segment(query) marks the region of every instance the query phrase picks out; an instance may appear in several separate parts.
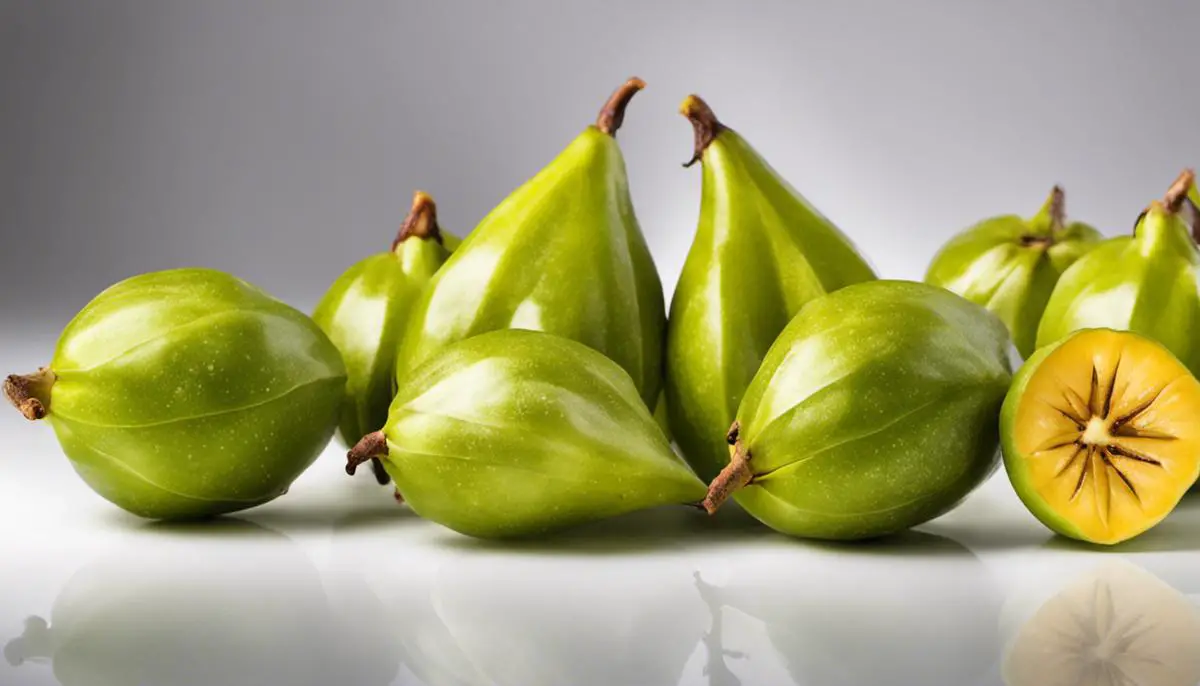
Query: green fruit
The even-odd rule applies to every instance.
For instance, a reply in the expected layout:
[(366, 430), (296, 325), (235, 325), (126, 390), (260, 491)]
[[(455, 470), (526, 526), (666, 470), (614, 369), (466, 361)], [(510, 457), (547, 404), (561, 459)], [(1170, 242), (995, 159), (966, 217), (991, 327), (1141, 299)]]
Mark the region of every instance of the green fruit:
[(704, 506), (712, 513), (731, 492), (742, 507), (769, 526), (791, 535), (829, 539), (860, 539), (888, 534), (915, 526), (948, 511), (993, 472), (998, 463), (998, 414), (1011, 377), (1007, 351), (1010, 341), (1003, 323), (983, 308), (939, 287), (900, 281), (875, 281), (848, 287), (814, 301), (801, 310), (771, 348), (744, 397), (728, 439), (733, 446), (731, 462), (712, 484)]
[(1137, 223), (1133, 236), (1116, 238), (1105, 241), (1069, 268), (1060, 279), (1048, 303), (1036, 338), (1039, 348), (1060, 340), (1073, 331), (1089, 328), (1106, 328), (1132, 331), (1161, 342), (1195, 374), (1200, 372), (1200, 253), (1190, 232), (1191, 211), (1186, 200), (1194, 178), (1189, 169), (1175, 182), (1162, 202), (1153, 202)]
[[(339, 430), (342, 439), (348, 447), (385, 424), (394, 384), (396, 350), (413, 303), (450, 253), (437, 223), (436, 206), (429, 195), (419, 191), (414, 194), (412, 208), (389, 252), (374, 255), (355, 264), (337, 279), (315, 309), (313, 319), (337, 347), (345, 361), (348, 377)], [(375, 472), (381, 483), (387, 483), (386, 473), (377, 464)]]
[(673, 452), (627, 374), (612, 361), (584, 345), (550, 334), (519, 330), (503, 330), (469, 338), (446, 349), (406, 376), (398, 389), (385, 429), (365, 437), (349, 454), (348, 472), (371, 457), (379, 457), (411, 507), (419, 514), (466, 535), (489, 538), (533, 535), (658, 505), (697, 503), (704, 497), (705, 487)]
[(102, 292), (66, 326), (50, 366), (28, 376), (8, 376), (4, 392), (27, 418), (49, 421), (78, 474), (101, 496), (139, 516), (160, 519), (201, 517), (242, 510), (277, 498), (319, 456), (334, 430), (347, 374), (336, 348), (308, 317), (239, 279), (214, 270), (191, 268), (151, 273), (127, 279)]
[(1026, 358), (1034, 352), (1038, 325), (1053, 290), (1063, 272), (1102, 239), (1101, 234), (1090, 226), (1079, 222), (1066, 223), (1064, 215), (1064, 193), (1056, 186), (1037, 215), (1030, 219), (1012, 215), (997, 216), (983, 221), (956, 236), (941, 249), (930, 265), (925, 279), (927, 283), (944, 287), (992, 311), (1006, 324), (1021, 355)]
[(1017, 373), (1000, 415), (1004, 462), (1015, 491), (1033, 514), (1051, 530), (1072, 538), (1100, 544), (1115, 544), (1137, 536), (1167, 517), (1200, 474), (1200, 427), (1194, 419), (1200, 415), (1200, 384), (1164, 346), (1133, 333), (1100, 329), (1079, 331), (1038, 351)]
[(631, 375), (647, 407), (655, 405), (661, 384), (664, 308), (661, 284), (632, 208), (622, 154), (614, 137), (629, 100), (645, 84), (633, 78), (617, 90), (601, 112), (596, 125), (588, 127), (556, 159), (502, 202), (479, 224), (437, 274), (412, 311), (397, 365), (402, 375), (453, 342), (489, 331), (514, 328), (544, 331), (584, 343), (613, 359)]
[(813, 299), (848, 285), (874, 279), (876, 275), (843, 234), (793, 189), (742, 137), (719, 122), (703, 100), (692, 94), (682, 104), (681, 111), (695, 127), (696, 151), (691, 163), (703, 162), (702, 198), (698, 227), (673, 298), (667, 336), (667, 396), (671, 429), (688, 462), (706, 481), (714, 478), (729, 460), (724, 428), (732, 422), (744, 392), (774, 340), (800, 308)]

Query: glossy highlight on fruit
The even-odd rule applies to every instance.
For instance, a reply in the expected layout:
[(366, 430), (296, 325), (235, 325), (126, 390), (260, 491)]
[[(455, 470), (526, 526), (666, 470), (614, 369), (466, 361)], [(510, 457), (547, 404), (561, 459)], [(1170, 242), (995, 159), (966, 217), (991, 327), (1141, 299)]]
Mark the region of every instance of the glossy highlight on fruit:
[(848, 540), (881, 536), (912, 527), (948, 511), (992, 473), (998, 463), (998, 414), (1011, 377), (1007, 351), (1011, 344), (1004, 324), (987, 310), (944, 289), (920, 283), (897, 281), (874, 281), (847, 287), (809, 303), (799, 312), (772, 347), (746, 393), (728, 437), (731, 448), (730, 463), (712, 483), (703, 506), (713, 513), (731, 493), (745, 510), (776, 530), (801, 537)]
[(502, 330), (476, 336), (452, 345), (406, 376), (393, 402), (384, 430), (368, 435), (348, 454), (348, 473), (370, 458), (379, 458), (408, 503), (418, 514), (471, 537), (494, 538), (535, 535), (658, 505), (699, 503), (706, 489), (675, 454), (627, 374), (611, 360), (582, 344), (549, 334), (522, 330)]
[(1061, 535), (1100, 544), (1116, 544), (1142, 533), (1166, 517), (1200, 475), (1200, 384), (1166, 348), (1137, 334), (1107, 330), (1084, 330), (1037, 352), (1018, 373), (1004, 405), (1001, 427), (1005, 464), (1016, 492), (1039, 520)]
[(813, 299), (848, 285), (876, 278), (872, 270), (847, 237), (788, 184), (740, 135), (721, 123), (703, 100), (693, 94), (683, 101), (680, 112), (694, 124), (696, 145), (694, 157), (685, 167), (699, 161), (703, 166), (701, 210), (696, 235), (672, 300), (668, 326), (666, 361), (669, 416), (672, 432), (689, 462), (701, 477), (711, 481), (729, 460), (724, 430), (731, 424), (744, 392), (774, 340), (800, 308)]
[(1034, 352), (1038, 325), (1055, 285), (1064, 271), (1102, 239), (1101, 234), (1090, 226), (1079, 222), (1068, 223), (1065, 218), (1065, 197), (1061, 188), (1055, 187), (1038, 214), (1029, 219), (1013, 215), (998, 216), (983, 221), (959, 234), (943, 247), (931, 262), (925, 279), (927, 283), (944, 287), (994, 312), (1006, 324), (1021, 355), (1026, 358)]
[(1103, 328), (1133, 331), (1162, 343), (1195, 374), (1200, 372), (1200, 251), (1192, 234), (1192, 214), (1187, 196), (1194, 183), (1194, 173), (1186, 169), (1170, 188), (1162, 201), (1152, 203), (1139, 219), (1133, 236), (1115, 238), (1105, 241), (1079, 260), (1063, 274), (1052, 294), (1038, 330), (1037, 342), (1038, 348), (1051, 344), (1080, 329)]
[(334, 432), (347, 374), (336, 348), (308, 317), (240, 279), (212, 269), (187, 268), (145, 274), (122, 281), (99, 294), (65, 328), (49, 366), (31, 375), (7, 377), (5, 395), (28, 419), (48, 421), (77, 472), (100, 495), (137, 516), (159, 519), (193, 518), (242, 510), (277, 498), (316, 459)]
[[(362, 436), (384, 425), (391, 400), (395, 373), (395, 354), (412, 306), (423, 289), (451, 253), (437, 220), (435, 203), (429, 195), (419, 191), (414, 194), (412, 207), (389, 251), (371, 256), (352, 266), (336, 280), (315, 309), (313, 319), (337, 347), (346, 363), (348, 379), (339, 427), (340, 436), (347, 446), (353, 446)], [(382, 484), (387, 482), (386, 475), (379, 466), (375, 471)]]
[(493, 209), (465, 240), (437, 274), (412, 310), (396, 367), (401, 375), (456, 341), (493, 330), (520, 329), (544, 331), (578, 341), (610, 357), (631, 375), (646, 406), (654, 408), (662, 381), (662, 354), (665, 319), (662, 285), (634, 213), (622, 154), (615, 137), (630, 99), (645, 85), (635, 77), (617, 89), (601, 112), (595, 125), (587, 128), (558, 157)]

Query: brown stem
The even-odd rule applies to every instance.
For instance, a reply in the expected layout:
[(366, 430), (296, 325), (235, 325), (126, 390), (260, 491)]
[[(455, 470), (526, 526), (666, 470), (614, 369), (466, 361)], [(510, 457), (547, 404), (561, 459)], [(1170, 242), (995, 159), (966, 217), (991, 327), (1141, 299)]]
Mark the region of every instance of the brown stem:
[(710, 515), (715, 513), (733, 493), (751, 483), (754, 475), (750, 460), (751, 454), (739, 437), (740, 425), (735, 421), (727, 436), (727, 440), (734, 446), (730, 462), (713, 481), (710, 485), (707, 496), (702, 502), (702, 506)]
[(1062, 230), (1065, 225), (1065, 193), (1060, 186), (1056, 185), (1052, 188), (1049, 213), (1051, 224), (1051, 228), (1052, 232), (1057, 232)]
[(4, 393), (10, 403), (20, 411), (25, 418), (32, 421), (44, 419), (49, 414), (50, 396), (51, 388), (58, 377), (47, 366), (34, 373), (25, 375), (9, 375), (4, 382)]
[(680, 107), (680, 113), (689, 119), (694, 128), (695, 140), (693, 157), (682, 165), (686, 168), (693, 165), (702, 158), (703, 153), (716, 137), (720, 133), (726, 128), (717, 118), (705, 101), (695, 94), (687, 96)]
[(353, 476), (360, 465), (370, 460), (387, 456), (389, 451), (386, 437), (383, 431), (378, 431), (365, 435), (347, 454), (346, 474)]
[(1178, 213), (1187, 199), (1188, 192), (1195, 180), (1195, 172), (1191, 169), (1184, 169), (1170, 187), (1164, 196), (1163, 203), (1166, 208), (1172, 213)]
[(598, 129), (607, 134), (615, 137), (616, 132), (622, 125), (626, 109), (633, 96), (645, 87), (645, 82), (637, 77), (632, 77), (615, 90), (599, 113), (595, 124)]
[(432, 239), (441, 244), (443, 240), (437, 220), (436, 205), (432, 197), (426, 193), (418, 190), (414, 194), (411, 209), (401, 226), (392, 246), (393, 251), (404, 241), (411, 237), (422, 239)]

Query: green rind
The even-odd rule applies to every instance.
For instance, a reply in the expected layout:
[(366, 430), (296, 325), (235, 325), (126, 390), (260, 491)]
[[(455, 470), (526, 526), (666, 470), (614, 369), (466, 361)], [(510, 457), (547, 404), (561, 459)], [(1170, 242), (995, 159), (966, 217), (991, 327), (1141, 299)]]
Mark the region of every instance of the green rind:
[(851, 286), (809, 303), (791, 322), (767, 354), (738, 411), (740, 435), (750, 455), (755, 481), (733, 495), (741, 506), (774, 529), (797, 536), (845, 540), (875, 537), (907, 529), (951, 509), (998, 466), (998, 414), (1012, 375), (1007, 354), (1010, 339), (1002, 322), (983, 308), (939, 287), (898, 281), (876, 281)]
[(1050, 530), (1067, 537), (1079, 540), (1088, 541), (1079, 528), (1053, 510), (1042, 498), (1038, 497), (1030, 479), (1027, 457), (1018, 451), (1016, 445), (1016, 419), (1017, 409), (1030, 380), (1047, 357), (1067, 340), (1063, 339), (1038, 349), (1019, 369), (1005, 398), (1000, 417), (1000, 434), (1004, 466), (1015, 492), (1031, 513)]
[(397, 362), (398, 374), (412, 369), (453, 342), (494, 330), (521, 329), (544, 331), (580, 342), (612, 358), (632, 376), (647, 407), (654, 407), (662, 381), (662, 359), (665, 318), (662, 286), (632, 208), (622, 154), (614, 138), (590, 126), (545, 168), (506, 198), (473, 230), (436, 275), (413, 309)]
[(744, 391), (779, 332), (806, 302), (847, 285), (876, 278), (873, 272), (846, 236), (810, 205), (736, 133), (725, 128), (704, 151), (700, 217), (697, 232), (673, 298), (667, 336), (667, 402), (672, 433), (690, 464), (705, 480), (711, 480), (730, 461), (724, 435), (733, 420)]
[(49, 421), (81, 477), (98, 493), (120, 507), (146, 518), (167, 519), (200, 517), (245, 509), (277, 497), (322, 451), (333, 432), (345, 381), (345, 368), (336, 348), (308, 317), (234, 277), (208, 269), (181, 269), (136, 276), (108, 289), (83, 309), (64, 330), (51, 366), (58, 378), (51, 390)]
[(986, 220), (968, 229), (948, 242), (932, 260), (925, 278), (928, 283), (946, 288), (995, 313), (1006, 325), (1020, 354), (1027, 358), (1036, 349), (1037, 329), (1056, 283), (1067, 268), (1098, 243), (1102, 237), (1094, 228), (1081, 223), (1072, 223), (1056, 236), (1056, 243), (1048, 248), (1020, 245), (1021, 238), (1034, 232), (1033, 222), (1012, 214)]
[(1050, 299), (1038, 331), (1037, 342), (1039, 348), (1061, 340), (1074, 331), (1091, 328), (1104, 328), (1132, 331), (1162, 343), (1195, 374), (1200, 373), (1200, 336), (1195, 335), (1200, 325), (1200, 255), (1182, 219), (1164, 213), (1161, 208), (1153, 208), (1139, 223), (1136, 237), (1111, 238), (1080, 259), (1062, 275)]
[(532, 536), (657, 505), (700, 502), (706, 488), (675, 454), (626, 373), (609, 359), (584, 345), (549, 334), (520, 330), (502, 330), (469, 338), (447, 348), (411, 373), (396, 395), (385, 432), (390, 453), (382, 461), (415, 512), (463, 534), (484, 538)]
[(339, 350), (346, 364), (348, 379), (338, 434), (347, 446), (352, 446), (363, 436), (382, 427), (386, 421), (395, 381), (395, 356), (413, 305), (433, 276), (450, 254), (448, 249), (435, 240), (412, 237), (401, 242), (395, 251), (371, 256), (354, 265), (337, 279), (315, 309), (313, 319)]

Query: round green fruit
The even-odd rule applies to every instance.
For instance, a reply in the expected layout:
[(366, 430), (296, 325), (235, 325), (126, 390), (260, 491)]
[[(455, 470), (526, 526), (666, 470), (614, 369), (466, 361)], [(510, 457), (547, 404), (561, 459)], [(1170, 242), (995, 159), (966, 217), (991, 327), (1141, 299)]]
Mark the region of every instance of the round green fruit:
[(215, 270), (188, 268), (145, 274), (118, 283), (97, 296), (65, 327), (50, 365), (31, 375), (7, 377), (5, 395), (28, 419), (48, 421), (77, 472), (101, 496), (138, 516), (160, 519), (193, 518), (241, 510), (276, 499), (317, 458), (333, 433), (347, 377), (337, 349), (307, 316), (239, 279)]
[[(451, 253), (437, 222), (435, 203), (429, 195), (419, 191), (414, 194), (412, 208), (389, 252), (373, 255), (352, 266), (336, 280), (315, 309), (313, 319), (339, 350), (346, 365), (348, 378), (338, 433), (347, 446), (352, 446), (365, 435), (382, 427), (386, 421), (394, 385), (396, 351), (413, 303)], [(387, 482), (386, 473), (377, 467), (376, 474), (382, 484)]]
[(704, 506), (712, 513), (731, 493), (744, 509), (771, 527), (790, 535), (826, 539), (860, 539), (890, 534), (922, 523), (949, 510), (990, 475), (998, 464), (998, 414), (1011, 377), (1008, 334), (1002, 322), (987, 310), (946, 290), (925, 284), (897, 281), (876, 281), (849, 286), (807, 304), (780, 335), (748, 388), (729, 436), (732, 459), (711, 486)]
[(380, 458), (406, 501), (418, 514), (466, 535), (488, 538), (534, 535), (658, 505), (698, 503), (705, 495), (704, 485), (673, 452), (630, 377), (613, 361), (583, 344), (541, 332), (514, 329), (485, 333), (451, 345), (406, 376), (398, 389), (384, 430), (367, 435), (348, 455), (348, 473), (370, 458)]
[(1194, 183), (1194, 176), (1189, 169), (1177, 179), (1161, 202), (1153, 202), (1138, 220), (1134, 235), (1107, 240), (1078, 261), (1062, 275), (1049, 300), (1038, 331), (1037, 344), (1039, 348), (1053, 343), (1080, 329), (1101, 328), (1133, 331), (1162, 343), (1195, 374), (1200, 372), (1200, 251), (1192, 234), (1193, 213), (1187, 196)]
[(1064, 221), (1064, 192), (1056, 186), (1039, 213), (1029, 220), (1015, 215), (1005, 215), (984, 220), (955, 237), (940, 250), (930, 265), (925, 279), (927, 283), (944, 287), (994, 312), (1008, 327), (1018, 351), (1026, 358), (1034, 352), (1038, 326), (1055, 285), (1065, 270), (1099, 242), (1103, 236), (1093, 228), (1083, 223)]

